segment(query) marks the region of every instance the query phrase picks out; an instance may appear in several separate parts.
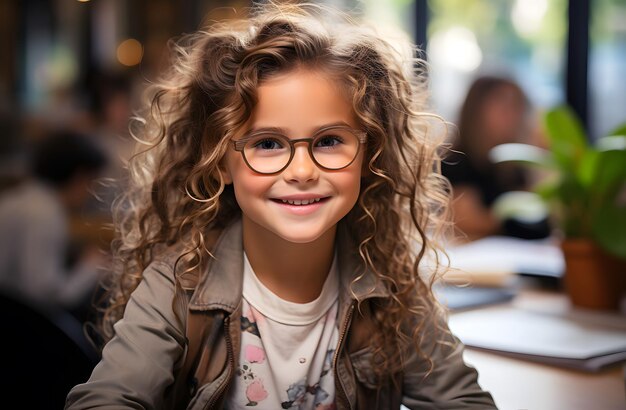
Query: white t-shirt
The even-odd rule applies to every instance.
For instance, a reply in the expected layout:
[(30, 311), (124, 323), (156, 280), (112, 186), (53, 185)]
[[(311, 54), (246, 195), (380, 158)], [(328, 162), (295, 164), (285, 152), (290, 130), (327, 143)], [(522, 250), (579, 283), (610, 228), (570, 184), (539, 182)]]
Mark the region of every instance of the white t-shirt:
[(273, 293), (259, 281), (244, 254), (243, 302), (241, 323), (242, 333), (239, 365), (227, 402), (227, 409), (247, 409), (254, 407), (261, 409), (334, 409), (335, 390), (332, 361), (338, 340), (337, 314), (338, 304), (339, 281), (334, 261), (319, 297), (314, 301), (302, 304), (285, 301)]

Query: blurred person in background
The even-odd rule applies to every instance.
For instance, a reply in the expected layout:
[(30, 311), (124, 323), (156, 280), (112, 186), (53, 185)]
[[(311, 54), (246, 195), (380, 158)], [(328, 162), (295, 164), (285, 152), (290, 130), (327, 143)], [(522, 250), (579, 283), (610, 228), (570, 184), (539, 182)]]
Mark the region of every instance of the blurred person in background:
[[(132, 153), (134, 142), (130, 135), (129, 128), (129, 122), (132, 112), (131, 107), (134, 93), (132, 76), (121, 72), (104, 72), (95, 75), (91, 89), (93, 93), (92, 112), (94, 119), (92, 134), (102, 145), (106, 152), (109, 160), (106, 168), (102, 170), (100, 179), (95, 190), (97, 196), (88, 204), (89, 210), (93, 211), (108, 223), (112, 222), (111, 217), (111, 206), (116, 197), (125, 189), (126, 164)], [(108, 241), (112, 240), (112, 231), (110, 231)]]
[[(529, 187), (529, 176), (521, 166), (513, 164), (493, 164), (489, 158), (489, 153), (492, 148), (500, 144), (521, 142), (532, 143), (531, 108), (528, 98), (518, 84), (507, 78), (484, 76), (476, 79), (472, 84), (461, 108), (458, 123), (458, 132), (452, 142), (452, 148), (442, 164), (442, 173), (450, 180), (454, 194), (453, 205), (454, 219), (457, 227), (469, 241), (492, 235), (506, 235), (529, 239), (543, 238), (550, 234), (546, 216), (532, 194), (520, 195), (520, 191), (527, 191)], [(512, 216), (516, 212), (505, 209), (525, 207), (539, 208), (530, 219)]]
[(13, 111), (2, 107), (0, 102), (0, 193), (17, 185), (23, 180), (24, 174), (24, 156), (22, 152), (22, 142), (18, 137), (19, 134), (18, 129), (20, 125), (19, 114)]
[(63, 309), (69, 311), (89, 303), (100, 275), (99, 265), (105, 260), (100, 250), (94, 247), (72, 253), (70, 237), (70, 215), (79, 210), (90, 196), (89, 187), (107, 163), (107, 158), (103, 150), (88, 137), (70, 132), (57, 132), (37, 142), (32, 153), (31, 176), (20, 184), (0, 193), (0, 291), (37, 308), (48, 312)]

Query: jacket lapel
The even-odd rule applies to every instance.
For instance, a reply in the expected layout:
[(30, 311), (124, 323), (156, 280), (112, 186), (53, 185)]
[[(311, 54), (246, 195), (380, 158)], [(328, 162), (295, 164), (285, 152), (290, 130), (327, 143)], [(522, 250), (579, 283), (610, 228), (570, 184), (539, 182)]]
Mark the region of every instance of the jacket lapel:
[[(188, 306), (193, 310), (205, 310), (220, 309), (232, 313), (239, 304), (242, 297), (243, 267), (243, 245), (242, 224), (240, 218), (225, 229), (216, 243), (213, 253), (214, 257), (208, 266), (207, 270), (201, 277)], [(349, 305), (351, 300), (361, 301), (371, 297), (384, 297), (389, 295), (389, 291), (364, 264), (355, 249), (359, 249), (349, 236), (344, 227), (340, 224), (336, 240), (340, 278), (341, 282), (340, 291), (340, 301), (344, 307)]]
[(243, 267), (243, 251), (242, 228), (241, 220), (239, 218), (224, 230), (213, 249), (213, 258), (209, 263), (206, 271), (201, 276), (197, 287), (189, 303), (189, 309), (200, 311), (213, 310), (217, 309), (232, 313), (240, 303), (242, 295)]
[[(202, 275), (188, 305), (188, 325), (194, 323), (195, 330), (187, 328), (187, 334), (190, 340), (189, 353), (195, 357), (196, 381), (201, 385), (216, 379), (211, 368), (226, 369), (232, 373), (237, 365), (241, 332), (240, 325), (243, 273), (243, 240), (241, 219), (238, 219), (223, 231), (213, 249), (213, 258)], [(341, 339), (347, 338), (350, 332), (349, 351), (353, 351), (355, 345), (367, 344), (370, 329), (365, 329), (361, 324), (370, 323), (361, 316), (367, 316), (356, 303), (371, 298), (388, 296), (389, 292), (381, 281), (366, 267), (356, 250), (358, 248), (340, 223), (336, 240), (340, 285), (338, 323)], [(356, 388), (353, 376), (343, 360), (338, 356), (338, 374), (341, 380), (336, 380), (336, 385), (345, 392), (348, 401), (352, 407), (356, 400)], [(229, 321), (227, 346), (223, 344), (225, 340), (208, 337), (207, 327), (216, 331), (215, 326), (222, 326), (225, 320)], [(206, 345), (207, 337), (219, 345), (212, 346), (218, 350), (210, 354)], [(230, 360), (225, 368), (213, 361), (205, 361), (210, 357), (220, 357), (220, 363)], [(341, 344), (336, 354), (341, 355)], [(354, 315), (354, 325), (349, 325)], [(216, 314), (206, 315), (212, 310)], [(218, 313), (221, 318), (216, 321)]]

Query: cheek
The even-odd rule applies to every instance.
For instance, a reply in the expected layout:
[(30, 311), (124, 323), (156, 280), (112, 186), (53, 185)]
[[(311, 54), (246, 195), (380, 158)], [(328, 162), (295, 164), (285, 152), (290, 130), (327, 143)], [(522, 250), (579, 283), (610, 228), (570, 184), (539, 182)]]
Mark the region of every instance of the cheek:
[(342, 175), (338, 178), (337, 183), (337, 187), (346, 197), (347, 204), (351, 209), (358, 199), (360, 193), (361, 185), (361, 179), (362, 173), (361, 171), (362, 165), (360, 164), (357, 165), (352, 169), (350, 173)]
[(267, 190), (266, 184), (264, 178), (260, 178), (255, 175), (248, 175), (247, 171), (243, 171), (233, 175), (233, 185), (236, 197), (238, 202), (245, 202), (250, 200), (253, 198), (257, 198), (263, 195)]
[(239, 164), (234, 166), (229, 166), (229, 174), (232, 178), (232, 184), (237, 202), (242, 210), (247, 213), (255, 212), (259, 200), (263, 200), (267, 195), (273, 183), (273, 178), (261, 176), (252, 172), (245, 164)]

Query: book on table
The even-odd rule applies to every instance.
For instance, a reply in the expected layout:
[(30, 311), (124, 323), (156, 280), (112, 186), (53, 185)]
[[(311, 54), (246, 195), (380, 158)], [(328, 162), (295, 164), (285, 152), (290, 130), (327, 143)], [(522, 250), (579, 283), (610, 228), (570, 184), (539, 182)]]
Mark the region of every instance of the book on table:
[(491, 308), (462, 312), (451, 315), (449, 323), (451, 331), (467, 346), (521, 359), (588, 371), (597, 371), (611, 365), (626, 361), (626, 318), (622, 315), (613, 315), (589, 313), (557, 313), (551, 314), (547, 312), (531, 310), (513, 306), (505, 305)]

